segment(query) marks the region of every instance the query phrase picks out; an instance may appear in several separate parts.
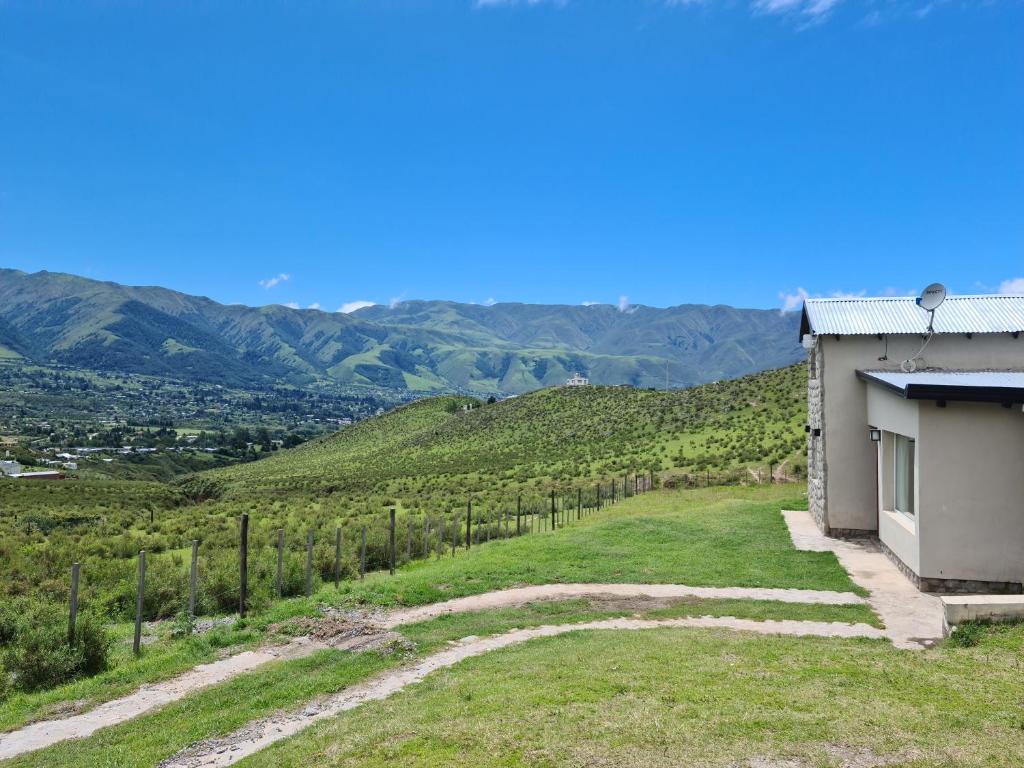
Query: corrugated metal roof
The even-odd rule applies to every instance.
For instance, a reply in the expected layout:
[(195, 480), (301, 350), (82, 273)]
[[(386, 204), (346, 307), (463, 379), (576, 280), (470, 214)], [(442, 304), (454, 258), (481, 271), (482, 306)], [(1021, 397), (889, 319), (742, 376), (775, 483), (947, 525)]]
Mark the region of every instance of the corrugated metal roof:
[[(833, 335), (921, 334), (928, 330), (929, 313), (917, 306), (914, 297), (865, 297), (860, 298), (847, 298), (807, 299), (804, 305), (801, 326), (801, 336), (806, 333)], [(935, 333), (999, 333), (1024, 331), (1024, 296), (996, 295), (977, 295), (973, 296), (949, 296), (935, 312), (933, 326)]]
[(997, 402), (1018, 402), (1024, 399), (1024, 371), (966, 371), (926, 370), (907, 373), (901, 371), (857, 370), (858, 377), (878, 384), (907, 399), (932, 399), (973, 400)]

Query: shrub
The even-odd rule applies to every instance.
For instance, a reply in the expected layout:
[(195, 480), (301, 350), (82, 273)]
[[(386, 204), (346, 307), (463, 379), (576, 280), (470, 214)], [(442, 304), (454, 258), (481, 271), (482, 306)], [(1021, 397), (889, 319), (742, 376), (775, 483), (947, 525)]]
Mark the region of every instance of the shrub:
[(20, 620), (20, 613), (15, 607), (12, 602), (5, 602), (0, 608), (0, 646), (12, 644), (17, 637)]
[(18, 688), (29, 691), (56, 686), (82, 676), (96, 674), (107, 667), (110, 640), (98, 621), (86, 614), (81, 616), (78, 621), (73, 645), (68, 643), (66, 615), (58, 606), (43, 604), (36, 607), (19, 629), (17, 643), (8, 650), (5, 660), (6, 665), (14, 674)]
[(966, 648), (976, 646), (981, 640), (984, 634), (984, 625), (974, 621), (969, 621), (956, 626), (947, 639), (947, 643), (954, 647)]
[(175, 616), (170, 635), (174, 638), (181, 638), (191, 636), (195, 630), (195, 619), (186, 611), (181, 611)]
[(201, 475), (192, 475), (181, 480), (176, 483), (177, 488), (188, 501), (194, 504), (199, 504), (206, 501), (220, 499), (225, 491), (224, 483), (217, 479)]

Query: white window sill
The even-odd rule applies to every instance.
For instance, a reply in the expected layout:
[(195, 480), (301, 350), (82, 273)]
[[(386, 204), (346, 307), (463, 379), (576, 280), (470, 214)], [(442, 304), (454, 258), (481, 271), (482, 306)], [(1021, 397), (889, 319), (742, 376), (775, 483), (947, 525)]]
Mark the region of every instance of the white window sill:
[(916, 521), (913, 516), (897, 511), (883, 510), (883, 514), (890, 520), (903, 528), (912, 535), (916, 535)]

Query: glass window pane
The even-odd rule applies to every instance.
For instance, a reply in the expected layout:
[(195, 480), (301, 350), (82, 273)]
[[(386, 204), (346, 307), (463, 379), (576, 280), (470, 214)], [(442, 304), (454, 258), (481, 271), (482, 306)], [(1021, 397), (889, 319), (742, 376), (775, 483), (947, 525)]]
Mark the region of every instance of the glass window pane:
[(895, 445), (895, 464), (894, 468), (895, 490), (895, 505), (897, 510), (909, 514), (914, 514), (915, 510), (914, 501), (914, 488), (915, 440), (897, 434), (894, 441)]

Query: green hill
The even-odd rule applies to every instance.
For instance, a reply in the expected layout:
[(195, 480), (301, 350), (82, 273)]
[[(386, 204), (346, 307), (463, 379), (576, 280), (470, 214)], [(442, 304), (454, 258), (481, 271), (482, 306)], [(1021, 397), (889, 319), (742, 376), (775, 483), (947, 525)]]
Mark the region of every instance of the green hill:
[(487, 405), (466, 397), (441, 397), (422, 400), (259, 462), (227, 468), (212, 474), (226, 483), (229, 497), (342, 494), (353, 501), (363, 495), (397, 497), (411, 504), (471, 493), (494, 498), (523, 486), (543, 488), (617, 477), (627, 472), (685, 473), (772, 464), (799, 457), (804, 448), (806, 370), (803, 364), (737, 379), (683, 390), (659, 391), (619, 387), (551, 388)]
[(491, 404), (455, 395), (422, 400), (256, 462), (199, 473), (174, 484), (82, 481), (36, 484), (0, 479), (0, 594), (48, 594), (62, 600), (65, 572), (71, 562), (80, 561), (88, 575), (88, 596), (115, 612), (131, 607), (133, 557), (146, 548), (174, 606), (184, 585), (182, 557), (191, 539), (201, 540), (206, 578), (221, 590), (211, 597), (229, 606), (237, 572), (237, 520), (240, 513), (250, 513), (252, 541), (261, 552), (285, 529), (299, 569), (305, 532), (314, 531), (319, 572), (330, 575), (334, 528), (341, 525), (350, 544), (362, 523), (370, 527), (370, 563), (384, 562), (384, 506), (397, 505), (402, 526), (409, 521), (421, 531), (426, 516), (463, 515), (468, 498), (486, 515), (514, 508), (519, 495), (527, 509), (545, 509), (552, 489), (569, 505), (582, 490), (585, 503), (593, 503), (595, 484), (637, 473), (654, 472), (661, 483), (704, 481), (707, 470), (728, 482), (766, 480), (768, 465), (788, 460), (789, 475), (800, 476), (803, 465), (806, 369), (800, 365), (679, 391), (652, 391), (621, 387), (552, 388)]
[(407, 301), (392, 307), (369, 307), (350, 315), (274, 305), (261, 307), (231, 306), (157, 287), (133, 287), (56, 273), (0, 269), (0, 347), (34, 362), (162, 376), (242, 387), (287, 383), (302, 386), (320, 382), (356, 387), (378, 387), (407, 392), (521, 393), (561, 383), (577, 370), (597, 384), (647, 386), (683, 386), (734, 377), (801, 360), (795, 313), (688, 304), (664, 309), (639, 306), (623, 311), (609, 305), (579, 306), (503, 304), (488, 307), (439, 301)]

